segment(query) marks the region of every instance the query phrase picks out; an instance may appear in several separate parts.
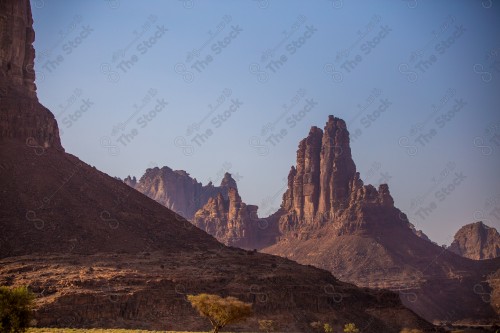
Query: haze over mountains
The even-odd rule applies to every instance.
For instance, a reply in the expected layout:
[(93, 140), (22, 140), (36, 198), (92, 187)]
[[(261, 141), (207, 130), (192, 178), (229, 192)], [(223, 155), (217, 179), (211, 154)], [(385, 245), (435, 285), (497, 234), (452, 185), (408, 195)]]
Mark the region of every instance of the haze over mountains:
[(197, 211), (208, 202), (209, 198), (222, 194), (224, 198), (228, 199), (228, 191), (231, 187), (237, 189), (236, 181), (227, 172), (218, 188), (211, 183), (203, 185), (195, 179), (191, 178), (187, 172), (182, 170), (173, 170), (165, 166), (160, 169), (156, 167), (147, 170), (145, 174), (137, 181), (135, 177), (128, 177), (124, 179), (125, 183), (150, 197), (151, 198), (176, 212), (188, 219), (192, 219)]
[[(465, 223), (480, 220), (499, 229), (500, 221), (489, 213), (497, 206), (483, 207), (490, 199), (498, 199), (500, 184), (495, 172), (499, 165), (497, 93), (500, 88), (498, 72), (498, 42), (490, 32), (499, 30), (497, 7), (483, 8), (483, 1), (460, 5), (453, 1), (433, 2), (414, 10), (404, 0), (391, 7), (372, 3), (291, 0), (291, 5), (268, 1), (219, 2), (215, 4), (194, 0), (192, 10), (183, 7), (184, 1), (149, 0), (148, 5), (127, 1), (62, 2), (32, 0), (38, 56), (35, 62), (39, 98), (54, 114), (64, 132), (61, 136), (65, 149), (106, 173), (124, 179), (129, 173), (140, 177), (148, 167), (155, 166), (186, 170), (205, 186), (211, 178), (215, 186), (220, 183), (219, 169), (229, 162), (232, 166), (225, 169), (237, 178), (239, 192), (245, 202), (259, 205), (262, 217), (279, 207), (288, 172), (294, 158), (296, 146), (312, 125), (322, 127), (329, 113), (345, 120), (351, 133), (353, 156), (362, 179), (375, 185), (388, 182), (397, 207), (404, 211), (415, 225), (439, 244), (450, 244), (454, 232)], [(290, 32), (296, 22), (300, 27), (288, 41), (296, 40), (311, 24), (318, 30), (276, 74), (263, 67), (271, 60), (265, 51), (279, 45), (284, 31)], [(234, 24), (244, 29), (201, 73), (190, 67), (188, 52), (203, 45), (221, 22), (227, 26), (207, 46), (199, 59), (211, 53), (210, 45), (225, 37)], [(467, 178), (442, 202), (434, 193), (453, 182), (455, 171), (463, 173)], [(157, 31), (157, 25), (168, 29), (145, 55), (136, 49)], [(360, 47), (378, 36), (381, 25), (392, 29), (368, 55)], [(95, 103), (70, 128), (65, 120), (77, 112), (82, 99)], [(61, 48), (74, 40), (88, 26), (94, 30), (69, 55)], [(270, 75), (268, 83), (259, 83), (259, 76), (248, 70), (251, 63), (257, 63)], [(228, 110), (234, 98), (244, 103), (219, 127), (218, 117)], [(169, 103), (143, 128), (145, 115), (155, 108), (158, 99)], [(112, 157), (99, 140), (106, 135), (121, 151)], [(108, 63), (119, 75), (119, 82), (110, 82), (100, 67)], [(181, 62), (195, 77), (191, 85), (174, 69)], [(350, 73), (340, 66), (357, 55), (364, 58)], [(125, 72), (116, 66), (134, 55), (141, 59)], [(435, 54), (439, 60), (421, 71), (413, 66)], [(191, 140), (209, 129), (215, 134), (200, 146)], [(275, 146), (265, 140), (286, 128), (287, 135)], [(125, 145), (118, 139), (135, 128), (140, 133)], [(455, 40), (443, 54), (435, 52), (435, 45), (449, 40)], [(258, 142), (249, 140), (255, 136), (269, 149), (267, 156), (259, 156)], [(191, 156), (177, 140), (180, 136), (195, 150)], [(303, 109), (311, 99), (319, 104), (304, 115)], [(60, 53), (65, 59), (54, 69), (49, 65)], [(344, 75), (332, 77), (327, 64), (335, 66)], [(113, 129), (130, 118), (126, 128), (113, 136)], [(456, 168), (444, 180), (440, 176), (449, 164)], [(457, 26), (466, 28), (459, 38), (452, 38)], [(438, 206), (427, 216), (419, 209), (433, 207), (432, 202)], [(142, 108), (145, 96), (151, 100), (137, 114), (134, 105)], [(277, 199), (265, 206), (262, 201), (277, 194)], [(273, 58), (286, 51), (285, 41)], [(428, 133), (437, 133), (427, 143), (423, 138)], [(417, 82), (409, 82), (414, 72), (419, 75)], [(226, 98), (213, 114), (210, 109)], [(409, 64), (408, 72), (402, 67), (400, 72), (399, 64)], [(228, 13), (232, 22), (220, 20)], [(75, 104), (67, 104), (77, 92)], [(258, 7), (264, 2), (269, 5), (265, 10)], [(343, 51), (354, 46), (349, 56)], [(475, 64), (483, 64), (484, 74), (479, 69)], [(130, 44), (125, 57), (120, 54)], [(422, 197), (435, 185), (423, 202)], [(354, 45), (360, 35), (365, 39)], [(115, 10), (109, 3), (120, 4)], [(61, 13), (54, 18), (53, 9)], [(185, 42), (179, 46), (178, 37)]]
[[(118, 180), (107, 175), (64, 151), (60, 142), (58, 125), (51, 112), (38, 102), (32, 69), (35, 54), (32, 45), (34, 38), (29, 0), (5, 0), (0, 3), (0, 115), (0, 155), (1, 159), (0, 196), (2, 215), (0, 219), (0, 284), (10, 286), (26, 285), (37, 294), (35, 316), (38, 326), (61, 327), (106, 327), (150, 329), (199, 330), (208, 327), (186, 300), (186, 295), (204, 292), (235, 296), (254, 305), (255, 316), (250, 320), (233, 328), (239, 330), (256, 330), (258, 318), (275, 319), (284, 331), (310, 331), (310, 321), (335, 321), (336, 330), (348, 322), (353, 322), (365, 332), (398, 332), (404, 327), (434, 330), (431, 325), (403, 306), (396, 293), (385, 290), (371, 290), (340, 281), (324, 270), (299, 264), (280, 257), (227, 247), (177, 214)], [(229, 187), (227, 195), (231, 214), (244, 210), (243, 204), (238, 202), (236, 192)], [(225, 208), (225, 196), (219, 193), (218, 202)]]

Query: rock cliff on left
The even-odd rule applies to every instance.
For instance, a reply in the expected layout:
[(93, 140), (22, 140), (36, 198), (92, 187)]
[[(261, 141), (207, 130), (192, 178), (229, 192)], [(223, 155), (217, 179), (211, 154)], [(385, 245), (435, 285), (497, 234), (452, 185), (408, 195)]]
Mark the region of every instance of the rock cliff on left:
[(32, 25), (33, 21), (29, 4), (29, 0), (21, 0), (17, 1), (0, 1), (0, 140), (15, 140), (24, 142), (27, 146), (45, 148), (52, 147), (62, 150), (57, 123), (52, 113), (38, 102), (36, 94), (34, 63), (35, 51), (32, 45), (35, 35)]

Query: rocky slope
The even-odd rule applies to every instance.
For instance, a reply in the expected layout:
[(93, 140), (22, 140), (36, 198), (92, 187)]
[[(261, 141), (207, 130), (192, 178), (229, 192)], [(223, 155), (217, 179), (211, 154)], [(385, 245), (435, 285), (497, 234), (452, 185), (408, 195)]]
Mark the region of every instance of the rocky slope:
[(412, 327), (434, 332), (433, 327), (402, 306), (397, 294), (388, 291), (361, 289), (353, 285), (338, 281), (328, 272), (311, 267), (299, 265), (283, 258), (237, 249), (229, 249), (221, 246), (207, 250), (198, 250), (175, 252), (151, 251), (132, 254), (102, 253), (91, 255), (81, 255), (66, 253), (38, 256), (19, 256), (0, 259), (0, 284), (15, 285), (29, 284), (30, 289), (38, 294), (35, 316), (39, 327), (97, 327), (192, 331), (209, 331), (208, 320), (200, 317), (186, 300), (188, 294), (213, 293), (225, 296), (230, 295), (253, 304), (254, 316), (244, 323), (231, 326), (231, 331), (258, 332), (258, 319), (271, 319), (277, 321), (282, 332), (312, 332), (308, 324), (313, 321), (334, 321), (338, 331), (345, 323), (353, 322), (365, 332), (380, 332), (399, 333), (402, 327)]
[(482, 222), (476, 222), (464, 226), (458, 230), (454, 237), (454, 239), (448, 249), (449, 250), (461, 256), (475, 260), (496, 258), (500, 256), (500, 235), (495, 228), (489, 227)]
[(261, 248), (273, 244), (278, 233), (276, 224), (270, 226), (266, 219), (262, 219), (258, 218), (257, 211), (258, 207), (253, 205), (246, 205), (242, 200), (236, 188), (230, 187), (228, 193), (228, 198), (226, 199), (220, 194), (209, 199), (206, 205), (196, 212), (195, 216), (192, 222), (196, 226), (217, 238), (221, 242), (230, 246), (234, 246), (246, 249)]
[[(0, 139), (0, 210), (0, 285), (27, 285), (37, 294), (36, 319), (39, 326), (72, 327), (128, 327), (149, 329), (190, 330), (206, 330), (209, 326), (186, 301), (186, 294), (204, 292), (235, 296), (253, 303), (256, 315), (249, 321), (234, 328), (240, 331), (257, 330), (257, 320), (263, 318), (273, 319), (279, 322), (283, 331), (308, 331), (310, 321), (334, 319), (338, 326), (353, 321), (366, 332), (399, 332), (403, 326), (432, 330), (432, 326), (404, 307), (393, 292), (362, 289), (339, 281), (328, 272), (274, 256), (226, 247), (175, 213), (119, 181), (97, 170), (62, 150), (56, 123), (52, 114), (39, 104), (34, 93), (33, 77), (21, 76), (23, 64), (33, 63), (33, 53), (23, 56), (24, 60), (9, 65), (4, 62), (15, 58), (8, 56), (2, 43), (2, 77), (10, 86), (0, 91), (2, 129)], [(33, 34), (28, 0), (1, 0), (0, 5), (0, 40), (13, 42), (13, 50), (30, 50)]]
[(366, 287), (388, 288), (399, 292), (403, 302), (417, 313), (431, 321), (498, 321), (498, 314), (491, 298), (486, 303), (476, 290), (489, 294), (496, 287), (486, 282), (500, 267), (500, 260), (477, 262), (459, 257), (430, 242), (426, 236), (416, 231), (403, 212), (396, 208), (387, 184), (382, 184), (377, 188), (363, 183), (352, 159), (349, 141), (349, 134), (343, 120), (330, 116), (323, 130), (313, 126), (307, 137), (300, 142), (297, 152), (297, 165), (291, 168), (288, 177), (288, 188), (283, 196), (282, 208), (273, 217), (279, 227), (279, 241), (263, 251), (329, 270), (341, 279)]
[(237, 188), (236, 182), (229, 173), (226, 172), (221, 182), (220, 186), (214, 186), (211, 182), (206, 185), (203, 185), (185, 171), (181, 170), (173, 170), (166, 166), (160, 168), (156, 167), (147, 169), (138, 182), (135, 177), (128, 177), (124, 179), (125, 183), (189, 220), (193, 219), (196, 212), (204, 206), (210, 198), (216, 197), (219, 193), (227, 200), (229, 188)]

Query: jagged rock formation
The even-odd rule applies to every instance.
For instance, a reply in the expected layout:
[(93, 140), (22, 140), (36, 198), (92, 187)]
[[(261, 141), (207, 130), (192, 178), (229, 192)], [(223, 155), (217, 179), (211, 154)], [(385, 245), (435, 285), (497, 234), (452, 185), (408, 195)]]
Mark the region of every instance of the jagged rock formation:
[(188, 219), (199, 228), (214, 236), (218, 240), (226, 245), (249, 249), (259, 249), (274, 243), (278, 234), (277, 223), (271, 223), (266, 219), (259, 218), (257, 213), (258, 207), (254, 205), (248, 205), (243, 202), (237, 190), (237, 183), (227, 171), (218, 187), (214, 186), (211, 182), (204, 186), (185, 171), (173, 169), (166, 167), (148, 169), (138, 182), (135, 177), (128, 176), (123, 182)]
[(57, 123), (52, 113), (39, 103), (36, 94), (34, 63), (35, 52), (32, 45), (35, 36), (32, 24), (31, 10), (27, 4), (30, 0), (22, 0), (18, 1), (0, 1), (0, 140), (16, 139), (21, 140), (28, 146), (35, 147), (40, 151), (48, 147), (62, 148), (60, 141)]
[[(272, 319), (279, 323), (283, 331), (310, 331), (309, 322), (315, 320), (328, 321), (334, 318), (338, 326), (353, 321), (366, 332), (398, 332), (404, 327), (432, 330), (432, 326), (404, 307), (393, 292), (361, 289), (337, 280), (328, 272), (274, 256), (226, 247), (175, 213), (131, 188), (122, 182), (99, 171), (62, 150), (54, 117), (49, 111), (38, 104), (32, 85), (25, 81), (22, 67), (26, 62), (6, 54), (5, 41), (13, 41), (15, 50), (30, 50), (32, 42), (30, 4), (27, 0), (1, 0), (0, 5), (2, 56), (2, 85), (6, 80), (13, 86), (1, 91), (0, 188), (0, 284), (11, 286), (28, 285), (37, 295), (35, 317), (41, 327), (87, 327), (185, 330), (198, 331), (208, 329), (207, 321), (201, 318), (186, 300), (186, 295), (204, 292), (235, 296), (253, 304), (256, 317), (233, 328), (239, 331), (256, 331), (259, 318)], [(32, 135), (34, 141), (27, 144), (26, 135)], [(9, 64), (4, 61), (15, 59), (19, 62)]]
[(280, 232), (285, 235), (301, 238), (310, 231), (317, 229), (333, 221), (339, 235), (372, 228), (379, 228), (387, 221), (395, 218), (401, 221), (407, 221), (405, 215), (394, 207), (394, 201), (390, 194), (387, 184), (381, 184), (378, 189), (370, 185), (364, 185), (352, 159), (349, 141), (349, 135), (344, 120), (330, 116), (326, 125), (324, 131), (316, 127), (312, 127), (307, 138), (302, 140), (297, 151), (297, 166), (291, 168), (288, 178), (288, 188), (283, 197), (282, 208), (284, 212), (279, 219)]
[(488, 226), (481, 222), (472, 223), (464, 226), (458, 230), (454, 237), (454, 239), (448, 249), (449, 250), (461, 256), (475, 260), (496, 258), (500, 256), (500, 235), (496, 229)]
[(193, 220), (195, 213), (207, 203), (209, 199), (215, 197), (220, 194), (227, 200), (229, 188), (237, 188), (236, 182), (229, 173), (226, 172), (219, 187), (214, 186), (210, 181), (207, 185), (203, 185), (183, 170), (173, 170), (166, 166), (160, 168), (156, 167), (147, 169), (138, 182), (135, 177), (128, 177), (124, 179), (125, 183), (189, 220)]
[(133, 188), (135, 188), (137, 184), (137, 180), (135, 176), (131, 177), (129, 174), (123, 181), (124, 183)]
[(224, 189), (223, 193), (227, 193), (227, 190), (231, 188), (233, 188), (237, 190), (237, 184), (235, 180), (233, 179), (231, 174), (227, 172), (224, 175), (223, 179), (221, 181), (220, 187)]
[(343, 280), (362, 286), (392, 289), (399, 292), (403, 303), (429, 321), (498, 321), (497, 307), (489, 297), (487, 303), (474, 291), (480, 286), (485, 293), (495, 292), (498, 285), (483, 281), (494, 281), (489, 276), (497, 272), (500, 261), (475, 262), (461, 258), (432, 243), (422, 232), (416, 231), (403, 212), (396, 208), (387, 184), (382, 184), (377, 188), (363, 183), (352, 159), (348, 134), (344, 120), (330, 116), (323, 130), (313, 126), (307, 137), (300, 142), (297, 152), (297, 165), (291, 168), (288, 177), (288, 188), (283, 196), (282, 208), (270, 218), (279, 225), (279, 241), (263, 251), (329, 270)]
[(234, 246), (246, 249), (261, 248), (273, 244), (278, 233), (277, 228), (272, 229), (266, 219), (259, 219), (257, 213), (258, 207), (254, 205), (247, 205), (243, 203), (239, 194), (235, 187), (230, 187), (228, 193), (228, 198), (226, 199), (220, 194), (209, 199), (206, 205), (197, 211), (193, 220), (193, 224), (215, 237), (221, 242), (230, 246)]

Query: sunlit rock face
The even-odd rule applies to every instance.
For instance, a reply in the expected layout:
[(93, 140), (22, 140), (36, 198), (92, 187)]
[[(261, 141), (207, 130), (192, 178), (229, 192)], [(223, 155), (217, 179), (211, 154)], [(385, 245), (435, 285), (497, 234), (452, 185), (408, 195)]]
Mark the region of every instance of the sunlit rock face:
[(483, 259), (492, 259), (500, 256), (500, 235), (495, 228), (489, 227), (482, 222), (476, 222), (463, 226), (455, 235), (454, 240), (448, 249), (453, 252), (467, 258), (478, 260)]

